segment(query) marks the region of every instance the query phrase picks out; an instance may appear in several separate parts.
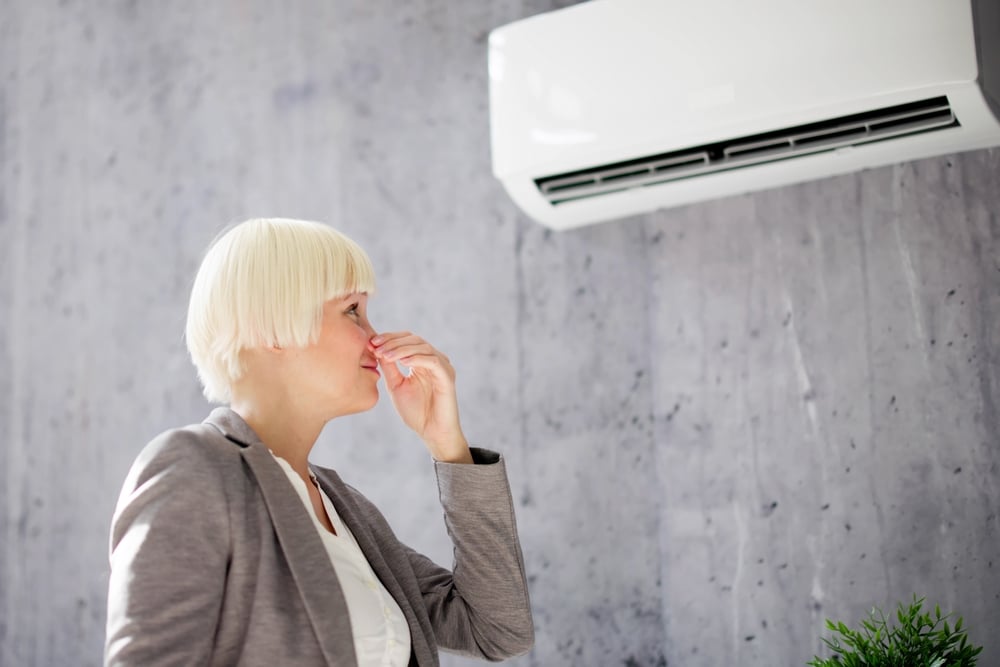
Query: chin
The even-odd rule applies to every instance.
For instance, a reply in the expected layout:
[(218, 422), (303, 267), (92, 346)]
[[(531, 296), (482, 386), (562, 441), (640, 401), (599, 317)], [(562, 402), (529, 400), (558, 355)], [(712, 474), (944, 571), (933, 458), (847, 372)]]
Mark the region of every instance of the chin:
[(354, 412), (364, 412), (370, 410), (375, 407), (379, 400), (380, 396), (378, 389), (376, 387), (369, 398), (364, 402), (359, 402), (359, 408)]
[(377, 387), (369, 395), (364, 397), (360, 397), (354, 403), (346, 405), (341, 400), (340, 406), (329, 419), (368, 411), (375, 407), (380, 397)]

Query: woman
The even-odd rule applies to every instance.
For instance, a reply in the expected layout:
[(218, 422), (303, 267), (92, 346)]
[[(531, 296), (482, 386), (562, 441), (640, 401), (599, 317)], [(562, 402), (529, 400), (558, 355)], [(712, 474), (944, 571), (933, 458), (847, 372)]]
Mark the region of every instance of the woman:
[[(367, 317), (367, 301), (375, 285), (370, 260), (354, 242), (327, 226), (306, 221), (265, 219), (245, 221), (226, 232), (209, 249), (193, 285), (186, 330), (188, 348), (209, 400), (230, 405), (213, 411), (203, 423), (165, 432), (144, 447), (127, 476), (112, 523), (106, 665), (437, 665), (439, 648), (493, 661), (528, 651), (534, 639), (523, 564), (503, 460), (495, 452), (469, 447), (459, 423), (454, 372), (447, 358), (420, 337), (404, 332), (376, 334)], [(324, 425), (333, 418), (370, 409), (377, 401), (380, 374), (402, 420), (419, 435), (433, 457), (446, 524), (454, 544), (455, 564), (450, 572), (399, 542), (376, 507), (332, 470), (310, 465), (308, 456)], [(397, 361), (412, 369), (405, 377)]]

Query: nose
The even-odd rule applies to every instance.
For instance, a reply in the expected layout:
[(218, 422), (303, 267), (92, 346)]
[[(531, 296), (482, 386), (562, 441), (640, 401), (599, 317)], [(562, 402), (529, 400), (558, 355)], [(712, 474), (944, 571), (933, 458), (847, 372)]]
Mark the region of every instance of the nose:
[(363, 327), (368, 336), (369, 339), (376, 335), (376, 331), (367, 318), (365, 318), (363, 322)]

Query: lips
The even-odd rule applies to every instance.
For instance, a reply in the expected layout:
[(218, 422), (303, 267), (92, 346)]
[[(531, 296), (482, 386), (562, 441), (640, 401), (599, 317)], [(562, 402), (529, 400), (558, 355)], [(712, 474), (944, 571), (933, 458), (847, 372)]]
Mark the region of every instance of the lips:
[(361, 364), (363, 368), (373, 371), (376, 375), (380, 375), (377, 362), (374, 361), (370, 362)]

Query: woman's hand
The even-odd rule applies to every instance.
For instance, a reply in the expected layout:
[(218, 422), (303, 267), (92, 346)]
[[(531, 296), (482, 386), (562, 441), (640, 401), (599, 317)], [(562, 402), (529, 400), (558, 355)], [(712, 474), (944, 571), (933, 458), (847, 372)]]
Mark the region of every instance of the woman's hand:
[[(461, 463), (472, 463), (471, 454), (459, 422), (454, 370), (448, 358), (420, 337), (408, 332), (376, 334), (369, 342), (369, 347), (376, 356), (393, 404), (403, 421), (421, 437), (434, 459), (439, 461)], [(397, 361), (412, 369), (410, 375), (404, 376), (396, 366)]]

